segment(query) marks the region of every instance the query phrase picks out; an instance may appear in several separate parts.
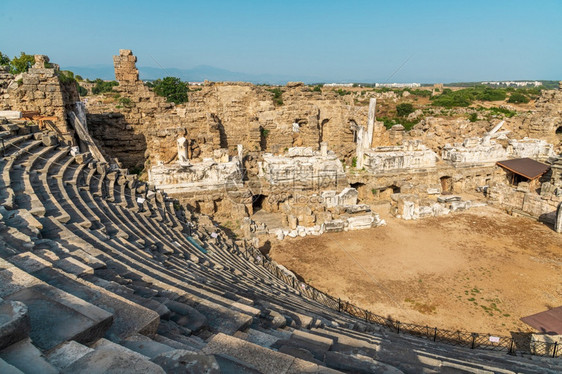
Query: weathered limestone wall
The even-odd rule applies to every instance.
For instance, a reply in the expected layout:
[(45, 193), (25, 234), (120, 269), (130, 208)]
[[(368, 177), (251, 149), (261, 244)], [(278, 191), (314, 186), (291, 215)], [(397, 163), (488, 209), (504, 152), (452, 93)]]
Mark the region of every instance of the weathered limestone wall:
[(553, 145), (548, 143), (544, 140), (540, 139), (535, 139), (523, 138), (525, 139), (517, 140), (513, 139), (508, 142), (507, 151), (510, 157), (517, 158), (531, 158), (535, 159), (544, 160), (549, 158), (555, 156)]
[[(272, 99), (274, 95), (265, 88), (245, 83), (208, 83), (199, 90), (190, 92), (188, 103), (177, 106), (154, 94), (138, 78), (138, 71), (135, 66), (136, 57), (128, 50), (120, 50), (119, 56), (114, 56), (115, 72), (120, 85), (113, 90), (121, 97), (106, 102), (93, 100), (88, 102), (88, 122), (93, 133), (108, 153), (119, 157), (126, 166), (141, 166), (146, 158), (153, 165), (160, 161), (165, 163), (175, 160), (175, 143), (178, 133), (184, 132), (190, 144), (191, 158), (210, 157), (214, 149), (227, 148), (231, 155), (235, 155), (237, 144), (242, 144), (247, 151), (264, 151), (278, 154), (284, 152), (286, 148), (301, 146), (317, 149), (322, 141), (327, 141), (332, 149), (340, 156), (350, 156), (354, 151), (352, 123), (366, 123), (367, 107), (358, 107), (333, 93), (322, 94), (314, 91), (300, 83), (291, 83), (281, 88), (283, 104), (276, 106)], [(130, 103), (122, 104), (124, 99), (129, 99)]]
[(4, 71), (0, 76), (2, 91), (2, 108), (9, 110), (38, 112), (42, 116), (55, 117), (54, 124), (64, 136), (67, 142), (73, 143), (73, 131), (67, 120), (67, 112), (73, 110), (74, 105), (80, 98), (74, 81), (64, 83), (59, 77), (59, 69), (57, 64), (50, 64), (47, 56), (36, 55), (34, 65), (25, 73), (14, 76)]
[(334, 188), (339, 183), (341, 188), (347, 186), (347, 182), (343, 165), (334, 152), (327, 152), (324, 154), (307, 147), (296, 147), (289, 148), (286, 154), (280, 156), (276, 156), (267, 153), (263, 155), (263, 162), (258, 162), (259, 168), (258, 176), (265, 179), (271, 185), (287, 185), (292, 188), (299, 188), (312, 189), (317, 187), (322, 188)]
[(398, 170), (373, 174), (360, 171), (351, 172), (347, 174), (349, 183), (358, 190), (360, 203), (373, 203), (383, 200), (390, 200), (390, 196), (394, 193), (419, 194), (437, 194), (443, 192), (461, 193), (466, 192), (474, 192), (478, 188), (488, 185), (494, 181), (503, 181), (506, 177), (500, 174), (493, 165), (487, 166), (473, 166), (469, 165), (456, 167), (438, 162), (435, 168), (422, 170)]
[(562, 89), (557, 90), (546, 90), (541, 92), (541, 97), (535, 102), (536, 109), (534, 113), (529, 113), (525, 115), (519, 126), (513, 128), (514, 134), (519, 138), (527, 137), (532, 138), (538, 138), (546, 140), (550, 143), (554, 144), (556, 148), (559, 152), (562, 145), (562, 139), (556, 136), (556, 130), (562, 126)]
[(554, 224), (555, 220), (557, 206), (562, 202), (562, 196), (550, 195), (540, 195), (535, 191), (529, 191), (526, 185), (521, 183), (517, 188), (503, 183), (497, 183), (492, 185), (489, 191), (490, 201), (494, 204), (501, 206), (509, 212), (517, 214), (527, 215), (540, 220)]
[(508, 158), (508, 153), (504, 147), (494, 141), (483, 141), (483, 139), (477, 138), (468, 138), (461, 144), (456, 144), (453, 146), (447, 145), (443, 148), (442, 155), (442, 159), (451, 163), (454, 165), (465, 164), (485, 164), (492, 165), (501, 160)]
[(168, 194), (173, 195), (188, 193), (195, 193), (199, 192), (203, 194), (210, 190), (224, 190), (230, 187), (242, 186), (242, 176), (240, 166), (240, 162), (236, 159), (224, 162), (217, 162), (211, 159), (207, 159), (199, 163), (188, 165), (182, 165), (179, 163), (153, 166), (149, 172), (149, 182), (153, 184), (160, 189), (165, 190)]
[(363, 165), (368, 172), (373, 173), (378, 173), (396, 170), (403, 170), (407, 169), (411, 170), (432, 168), (436, 166), (437, 156), (432, 150), (428, 149), (418, 141), (410, 141), (401, 146), (387, 147), (378, 147), (365, 151)]

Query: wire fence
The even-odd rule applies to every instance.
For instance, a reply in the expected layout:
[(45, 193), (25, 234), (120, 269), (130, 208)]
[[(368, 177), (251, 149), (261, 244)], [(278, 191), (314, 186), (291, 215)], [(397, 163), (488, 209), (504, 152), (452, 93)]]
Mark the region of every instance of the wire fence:
[[(482, 349), (505, 352), (511, 354), (527, 354), (557, 358), (562, 357), (562, 348), (557, 341), (553, 342), (535, 341), (529, 333), (516, 333), (509, 337), (484, 333), (477, 333), (461, 331), (455, 331), (402, 322), (378, 315), (347, 302), (329, 295), (295, 278), (293, 274), (288, 273), (252, 246), (246, 246), (245, 251), (241, 251), (247, 260), (252, 259), (259, 263), (278, 279), (297, 290), (302, 295), (334, 310), (357, 318), (369, 323), (384, 327), (398, 334), (405, 334), (436, 342), (473, 349)], [(2, 157), (5, 155), (6, 146), (3, 137), (0, 141)], [(23, 150), (14, 144), (8, 144), (18, 149)]]
[(277, 278), (300, 292), (304, 296), (341, 313), (344, 313), (362, 320), (362, 321), (384, 327), (390, 331), (399, 334), (404, 334), (435, 342), (472, 349), (482, 349), (503, 352), (511, 354), (526, 354), (556, 358), (562, 357), (562, 346), (557, 341), (549, 342), (534, 340), (530, 333), (515, 333), (511, 336), (507, 336), (461, 331), (456, 331), (402, 322), (378, 315), (347, 302), (329, 295), (299, 280), (279, 267), (253, 246), (246, 246), (246, 252), (242, 251), (247, 260), (252, 259), (259, 263)]

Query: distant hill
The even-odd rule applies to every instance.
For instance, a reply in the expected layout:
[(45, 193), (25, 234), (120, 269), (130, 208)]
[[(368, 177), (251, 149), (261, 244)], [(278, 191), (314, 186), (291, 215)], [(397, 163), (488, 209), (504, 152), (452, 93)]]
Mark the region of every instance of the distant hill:
[[(235, 72), (207, 65), (201, 65), (189, 69), (146, 67), (142, 66), (138, 66), (140, 79), (145, 80), (153, 80), (169, 76), (177, 77), (185, 81), (197, 82), (206, 80), (215, 81), (241, 81), (255, 83), (285, 84), (289, 81), (295, 81), (295, 80), (308, 82), (321, 81), (318, 77), (297, 77), (288, 75), (276, 74), (254, 74)], [(107, 65), (94, 65), (92, 66), (67, 66), (60, 68), (64, 70), (70, 70), (84, 78), (92, 79), (99, 78), (106, 80), (115, 80), (113, 66)]]

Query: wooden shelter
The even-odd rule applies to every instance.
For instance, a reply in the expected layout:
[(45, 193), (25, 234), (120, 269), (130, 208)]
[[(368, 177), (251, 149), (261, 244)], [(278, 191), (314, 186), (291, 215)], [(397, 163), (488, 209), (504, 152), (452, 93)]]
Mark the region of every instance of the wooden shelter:
[(507, 177), (512, 185), (517, 185), (521, 182), (529, 182), (530, 185), (550, 169), (550, 166), (528, 158), (520, 158), (518, 159), (514, 159), (497, 162), (497, 165), (501, 167), (507, 171)]

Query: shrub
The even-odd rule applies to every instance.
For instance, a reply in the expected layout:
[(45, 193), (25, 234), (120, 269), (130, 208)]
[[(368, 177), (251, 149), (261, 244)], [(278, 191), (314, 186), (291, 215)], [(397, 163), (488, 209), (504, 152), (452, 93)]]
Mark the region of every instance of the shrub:
[(188, 92), (189, 90), (187, 84), (176, 77), (165, 77), (165, 78), (156, 80), (152, 83), (154, 92), (158, 95), (166, 98), (168, 102), (172, 102), (176, 104), (184, 103), (188, 101)]
[(8, 56), (3, 54), (4, 53), (0, 52), (0, 66), (9, 66), (10, 62), (10, 60)]
[(394, 125), (399, 124), (400, 124), (404, 127), (405, 131), (408, 131), (412, 129), (417, 122), (413, 121), (409, 121), (403, 118), (394, 118), (383, 116), (379, 117), (376, 119), (383, 122), (386, 129), (391, 129)]
[(118, 85), (118, 82), (114, 81), (102, 81), (104, 80), (98, 78), (94, 81), (95, 85), (92, 88), (92, 94), (99, 94), (107, 92), (111, 92), (113, 87)]
[(414, 96), (425, 97), (430, 97), (432, 93), (430, 90), (414, 89), (408, 89), (404, 91), (407, 91)]
[(340, 88), (340, 89), (335, 90), (335, 91), (338, 95), (343, 96), (351, 94), (351, 92)]
[(314, 86), (314, 87), (312, 91), (315, 92), (322, 92), (321, 85), (318, 85)]
[(84, 80), (83, 79), (81, 75), (77, 75), (76, 74), (75, 79), (80, 82)]
[(352, 158), (351, 167), (356, 168), (357, 164), (357, 157), (354, 157)]
[(530, 100), (527, 96), (519, 92), (515, 92), (511, 94), (508, 100), (509, 103), (516, 103), (514, 104), (523, 103), (528, 103)]
[(62, 70), (57, 72), (58, 76), (61, 83), (66, 84), (74, 82), (76, 82), (74, 77), (74, 73), (72, 71)]
[(478, 114), (476, 113), (471, 113), (469, 117), (469, 121), (472, 122), (476, 122), (478, 118)]
[(269, 134), (270, 130), (266, 129), (262, 127), (260, 127), (260, 133), (263, 138), (266, 138)]
[(10, 72), (13, 74), (17, 74), (27, 72), (30, 67), (34, 64), (35, 60), (34, 56), (26, 54), (23, 52), (21, 52), (20, 57), (15, 57), (11, 60), (10, 65)]
[[(505, 89), (496, 89), (487, 87), (483, 89), (476, 88), (475, 91), (475, 95), (474, 95), (477, 100), (486, 101), (501, 101), (506, 99), (506, 93)], [(470, 88), (466, 90), (471, 90)]]
[(283, 105), (282, 94), (282, 90), (279, 88), (274, 88), (266, 90), (272, 93), (273, 93), (273, 101), (274, 105), (278, 106)]
[(124, 107), (128, 108), (132, 107), (132, 103), (131, 99), (126, 97), (123, 97), (119, 99), (119, 103), (123, 105)]
[(433, 98), (433, 105), (447, 108), (458, 107), (467, 107), (472, 104), (472, 96), (464, 90), (453, 91), (449, 89), (444, 89), (442, 94)]
[(415, 110), (414, 106), (410, 103), (401, 103), (396, 106), (397, 115), (400, 117), (405, 117), (414, 112)]
[(516, 111), (512, 111), (508, 109), (499, 107), (493, 107), (488, 109), (489, 110), (491, 114), (495, 114), (495, 115), (499, 114), (503, 115), (508, 118), (510, 118), (516, 115), (517, 113)]
[(79, 85), (77, 85), (79, 95), (82, 96), (87, 96), (88, 94), (88, 93), (87, 89)]

